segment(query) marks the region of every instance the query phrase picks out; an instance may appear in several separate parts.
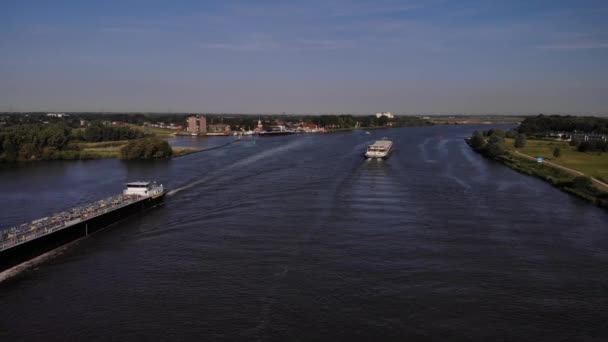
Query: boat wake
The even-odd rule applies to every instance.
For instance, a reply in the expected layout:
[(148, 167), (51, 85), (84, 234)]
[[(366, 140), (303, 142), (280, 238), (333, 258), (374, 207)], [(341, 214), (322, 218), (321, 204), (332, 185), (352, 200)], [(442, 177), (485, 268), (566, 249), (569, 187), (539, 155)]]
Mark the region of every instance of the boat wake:
[(433, 138), (426, 138), (423, 142), (417, 145), (417, 147), (422, 156), (422, 159), (427, 163), (432, 162), (436, 162), (436, 160), (434, 160), (430, 159), (428, 155), (427, 146), (432, 139)]
[(236, 168), (240, 168), (248, 166), (267, 158), (290, 150), (300, 146), (306, 143), (306, 140), (297, 140), (288, 144), (269, 149), (250, 156), (219, 169), (212, 173), (208, 176), (203, 178), (199, 178), (195, 181), (172, 190), (167, 193), (167, 196), (172, 196), (177, 194), (182, 191), (186, 190), (203, 183), (208, 182), (211, 178), (216, 182), (222, 178), (214, 175), (224, 175), (228, 171)]
[(8, 269), (4, 271), (0, 272), (0, 283), (5, 281), (20, 274), (25, 271), (33, 269), (37, 266), (49, 260), (50, 260), (63, 253), (70, 248), (80, 242), (81, 238), (61, 246), (27, 261)]

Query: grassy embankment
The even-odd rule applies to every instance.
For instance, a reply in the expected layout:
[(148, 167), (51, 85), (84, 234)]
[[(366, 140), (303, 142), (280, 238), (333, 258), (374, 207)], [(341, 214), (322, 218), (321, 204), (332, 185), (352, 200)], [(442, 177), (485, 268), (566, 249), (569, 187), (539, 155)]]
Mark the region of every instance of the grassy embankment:
[[(120, 150), (130, 141), (114, 141), (110, 142), (90, 143), (79, 143), (80, 153), (80, 159), (97, 159), (120, 158)], [(198, 149), (183, 147), (173, 147), (173, 157), (195, 152)]]
[[(78, 144), (80, 151), (80, 159), (97, 159), (120, 158), (120, 150), (130, 141), (126, 140), (121, 141), (114, 141), (94, 143), (82, 143)], [(175, 136), (175, 131), (173, 130), (153, 127), (146, 127), (134, 125), (128, 125), (129, 127), (140, 130), (149, 135), (164, 139)], [(197, 149), (184, 147), (173, 147), (173, 157), (192, 153), (198, 151)]]
[[(608, 184), (608, 153), (592, 152), (581, 152), (577, 151), (576, 147), (569, 146), (568, 142), (540, 140), (528, 140), (525, 147), (517, 149), (520, 153), (535, 157), (540, 156), (551, 162), (580, 172), (586, 175), (597, 179)], [(511, 152), (515, 151), (513, 144), (513, 139), (505, 139), (507, 150)], [(560, 147), (561, 155), (559, 158), (553, 157), (553, 152), (556, 147)]]
[(133, 125), (128, 125), (132, 128), (137, 129), (142, 131), (146, 134), (155, 136), (159, 138), (164, 139), (175, 136), (177, 131), (169, 129), (153, 127), (149, 127)]
[[(513, 139), (505, 139), (506, 154), (492, 159), (497, 160), (517, 171), (540, 178), (565, 191), (576, 195), (597, 205), (608, 208), (608, 190), (604, 185), (581, 182), (581, 175), (546, 163), (538, 163), (537, 161), (516, 153), (516, 151), (532, 157), (542, 156), (545, 160), (558, 165), (569, 168), (602, 181), (608, 177), (608, 153), (586, 153), (578, 151), (564, 142), (555, 141), (529, 140), (524, 148), (515, 149), (513, 145)], [(561, 148), (561, 156), (557, 158), (552, 155), (556, 146)]]

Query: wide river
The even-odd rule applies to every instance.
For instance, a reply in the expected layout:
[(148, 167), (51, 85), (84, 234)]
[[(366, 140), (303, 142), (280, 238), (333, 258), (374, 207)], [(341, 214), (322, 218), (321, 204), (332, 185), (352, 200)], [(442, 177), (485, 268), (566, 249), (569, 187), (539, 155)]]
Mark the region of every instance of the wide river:
[[(5, 228), (120, 192), (128, 180), (158, 180), (171, 190), (163, 205), (124, 220), (58, 251), (0, 283), (0, 341), (59, 340), (71, 341), (176, 340), (349, 341), (353, 340), (450, 341), (607, 341), (608, 330), (608, 213), (530, 176), (522, 175), (473, 153), (462, 140), (474, 130), (486, 128), (470, 126), (437, 126), (345, 133), (244, 139), (226, 147), (162, 162), (125, 162), (117, 160), (47, 162), (0, 168), (0, 227)], [(386, 135), (395, 142), (396, 151), (387, 161), (365, 161), (362, 156), (367, 144)], [(172, 140), (174, 145), (208, 147), (225, 143), (233, 138), (186, 138)]]

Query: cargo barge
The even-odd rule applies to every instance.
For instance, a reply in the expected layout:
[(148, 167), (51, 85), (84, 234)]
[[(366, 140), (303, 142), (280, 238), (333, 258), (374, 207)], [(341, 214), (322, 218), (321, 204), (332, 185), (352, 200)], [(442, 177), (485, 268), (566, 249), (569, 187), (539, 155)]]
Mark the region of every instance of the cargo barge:
[(122, 194), (103, 199), (84, 206), (78, 207), (11, 228), (0, 231), (0, 272), (4, 271), (79, 238), (84, 237), (128, 216), (145, 209), (156, 205), (161, 202), (167, 192), (162, 186), (153, 182), (133, 182), (127, 184)]

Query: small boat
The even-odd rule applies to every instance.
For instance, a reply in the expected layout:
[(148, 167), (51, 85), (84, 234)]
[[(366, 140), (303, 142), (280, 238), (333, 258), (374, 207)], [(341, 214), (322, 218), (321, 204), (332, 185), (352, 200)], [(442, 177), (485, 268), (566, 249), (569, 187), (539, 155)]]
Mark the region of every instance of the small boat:
[(368, 135), (372, 134), (368, 131), (365, 131), (366, 136), (367, 135)]
[(389, 155), (392, 150), (393, 142), (386, 137), (381, 140), (376, 141), (374, 144), (368, 146), (365, 156), (367, 158), (385, 158)]

